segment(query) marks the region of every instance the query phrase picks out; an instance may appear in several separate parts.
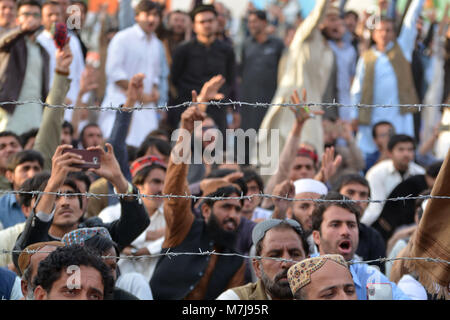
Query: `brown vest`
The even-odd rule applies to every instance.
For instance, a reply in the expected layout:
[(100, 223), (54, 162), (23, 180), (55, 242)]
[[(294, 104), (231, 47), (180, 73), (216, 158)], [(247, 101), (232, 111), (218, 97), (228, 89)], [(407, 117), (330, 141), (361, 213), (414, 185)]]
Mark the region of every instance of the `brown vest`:
[(265, 291), (264, 285), (263, 284), (261, 280), (259, 280), (255, 283), (250, 283), (246, 285), (240, 287), (236, 287), (232, 289), (235, 293), (239, 296), (240, 300), (268, 300), (268, 297)]
[[(397, 81), (398, 93), (400, 104), (418, 104), (419, 100), (415, 88), (410, 63), (406, 60), (400, 47), (396, 41), (393, 47), (386, 54), (393, 68), (396, 75)], [(373, 104), (374, 79), (375, 71), (375, 65), (377, 57), (373, 49), (370, 49), (365, 52), (362, 57), (364, 62), (365, 72), (362, 90), (361, 103), (366, 105)], [(370, 125), (371, 123), (372, 108), (359, 108), (359, 124), (364, 125)], [(408, 112), (416, 112), (417, 108), (407, 107), (401, 107), (400, 111), (403, 115)]]

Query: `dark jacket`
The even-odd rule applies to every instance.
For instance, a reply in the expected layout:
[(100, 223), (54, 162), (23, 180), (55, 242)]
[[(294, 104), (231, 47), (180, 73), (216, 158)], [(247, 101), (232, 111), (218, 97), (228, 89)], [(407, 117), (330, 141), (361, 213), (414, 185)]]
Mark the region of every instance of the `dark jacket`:
[[(386, 257), (386, 245), (384, 240), (378, 231), (371, 227), (364, 225), (362, 222), (359, 226), (359, 244), (357, 249), (356, 254), (361, 257), (364, 261), (373, 260)], [(372, 265), (377, 265), (382, 273), (386, 272), (384, 263), (380, 262), (375, 263), (369, 263)]]
[[(399, 201), (387, 201), (384, 205), (381, 213), (378, 219), (373, 223), (372, 227), (378, 231), (384, 239), (387, 242), (394, 233), (397, 228), (404, 225), (409, 225), (415, 222), (414, 220), (415, 210), (415, 199)], [(406, 179), (395, 187), (393, 191), (389, 194), (388, 198), (406, 197), (409, 196), (415, 197), (428, 188), (428, 186), (424, 175), (416, 175)]]
[[(19, 97), (25, 76), (27, 65), (28, 55), (25, 37), (28, 33), (24, 32), (18, 28), (5, 33), (0, 38), (0, 101), (4, 102), (9, 101), (16, 101)], [(38, 43), (37, 43), (40, 48), (41, 55), (43, 63), (42, 78), (42, 88), (41, 97), (35, 97), (41, 101), (45, 101), (49, 91), (49, 56), (46, 50)], [(2, 107), (6, 111), (11, 114), (14, 112), (15, 106), (14, 104), (2, 105)]]
[[(79, 224), (78, 228), (93, 227), (103, 227), (107, 228), (113, 241), (116, 242), (120, 250), (129, 245), (147, 228), (150, 223), (149, 217), (143, 205), (137, 199), (130, 201), (121, 199), (121, 218), (110, 223), (103, 223), (101, 219), (97, 217), (90, 218)], [(18, 238), (15, 244), (14, 250), (20, 251), (25, 249), (28, 245), (39, 242), (52, 241), (60, 241), (60, 239), (55, 238), (48, 234), (52, 221), (46, 222), (39, 219), (34, 211), (27, 218), (25, 229)], [(17, 269), (19, 253), (13, 253), (13, 261)], [(135, 186), (133, 193), (138, 194)]]
[[(158, 262), (151, 280), (150, 285), (155, 300), (180, 300), (185, 298), (197, 285), (204, 275), (210, 261), (211, 255), (181, 255), (176, 257), (162, 256)], [(217, 298), (222, 292), (226, 290), (231, 278), (235, 275), (242, 266), (243, 258), (236, 256), (219, 256), (207, 286), (206, 294), (203, 299), (210, 300)], [(203, 252), (209, 251), (210, 252), (214, 251), (214, 242), (206, 230), (206, 223), (202, 220), (196, 218), (187, 236), (181, 244), (176, 247), (170, 248), (170, 252), (174, 253), (179, 252), (192, 252), (199, 249)], [(167, 252), (169, 249), (163, 249), (162, 252)]]

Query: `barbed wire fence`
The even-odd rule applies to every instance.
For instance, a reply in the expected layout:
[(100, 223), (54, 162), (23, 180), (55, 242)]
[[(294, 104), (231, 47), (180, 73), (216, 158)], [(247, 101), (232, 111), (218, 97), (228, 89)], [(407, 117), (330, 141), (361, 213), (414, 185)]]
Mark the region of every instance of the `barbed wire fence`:
[[(237, 256), (245, 259), (268, 260), (289, 263), (297, 263), (299, 260), (294, 260), (274, 257), (254, 256), (246, 255), (238, 253), (227, 253), (212, 251), (202, 251), (199, 247), (199, 252), (174, 252), (169, 250), (164, 253), (159, 253), (147, 255), (133, 256), (122, 255), (117, 257), (107, 256), (101, 256), (101, 258), (106, 259), (133, 260), (132, 261), (154, 259), (166, 256), (170, 259), (180, 256), (186, 255), (193, 256), (209, 256), (213, 255), (229, 257)], [(409, 260), (439, 263), (450, 265), (450, 261), (441, 259), (420, 257), (397, 257), (395, 258), (381, 258), (370, 260), (356, 260), (348, 261), (348, 265), (356, 264), (360, 264), (380, 262), (385, 262), (401, 260)], [(38, 252), (41, 253), (50, 253), (53, 251), (33, 250), (11, 250), (1, 249), (0, 254), (19, 254), (24, 253), (33, 254)]]
[[(290, 103), (253, 103), (229, 100), (225, 102), (220, 101), (200, 102), (186, 102), (179, 104), (170, 106), (166, 105), (162, 106), (146, 106), (142, 104), (138, 104), (132, 108), (128, 108), (121, 106), (77, 106), (65, 104), (56, 105), (47, 103), (40, 100), (29, 100), (25, 101), (14, 101), (0, 102), (0, 107), (8, 105), (12, 105), (39, 104), (45, 107), (53, 109), (61, 109), (74, 110), (78, 109), (96, 111), (107, 111), (130, 112), (145, 110), (156, 110), (167, 111), (171, 109), (203, 105), (220, 107), (231, 107), (235, 109), (238, 107), (251, 107), (255, 108), (260, 107), (267, 108), (276, 106), (283, 107), (303, 107), (308, 111), (308, 107), (315, 107), (330, 108), (334, 107), (359, 108), (411, 108), (420, 111), (424, 108), (449, 108), (450, 104), (393, 104), (389, 105), (373, 104), (364, 104), (348, 105), (334, 102), (330, 103), (325, 103), (307, 102), (298, 104)], [(416, 196), (410, 195), (401, 197), (382, 199), (353, 200), (349, 199), (336, 200), (301, 198), (291, 198), (284, 196), (260, 193), (259, 194), (245, 195), (234, 197), (225, 197), (217, 196), (213, 197), (192, 195), (188, 194), (182, 195), (167, 194), (153, 195), (143, 194), (139, 193), (135, 194), (122, 194), (118, 193), (110, 194), (100, 194), (88, 192), (80, 193), (47, 192), (41, 191), (4, 190), (0, 190), (0, 195), (9, 194), (29, 194), (33, 196), (43, 194), (52, 194), (58, 196), (83, 196), (96, 198), (107, 197), (115, 197), (119, 198), (130, 197), (134, 197), (140, 200), (144, 198), (181, 199), (190, 199), (195, 201), (208, 199), (216, 201), (223, 200), (250, 200), (255, 197), (268, 198), (291, 201), (336, 202), (368, 202), (383, 203), (387, 201), (399, 201), (437, 199), (450, 199), (450, 196), (442, 196), (422, 195)], [(252, 256), (235, 253), (222, 253), (214, 251), (202, 251), (199, 247), (199, 252), (175, 252), (168, 250), (167, 252), (148, 255), (134, 256), (120, 255), (117, 259), (139, 260), (146, 259), (153, 259), (165, 256), (171, 259), (183, 255), (209, 256), (213, 255), (224, 256), (237, 256), (246, 259), (268, 259), (283, 262), (295, 263), (299, 261), (270, 257)], [(383, 262), (402, 260), (411, 260), (445, 264), (450, 265), (450, 261), (435, 258), (413, 257), (399, 257), (395, 258), (381, 258), (372, 260), (362, 261), (355, 260), (349, 261), (349, 265), (353, 264)], [(10, 254), (26, 252), (31, 253), (38, 252), (31, 250), (11, 250), (1, 249), (0, 254)], [(103, 259), (110, 259), (110, 256), (104, 256)]]

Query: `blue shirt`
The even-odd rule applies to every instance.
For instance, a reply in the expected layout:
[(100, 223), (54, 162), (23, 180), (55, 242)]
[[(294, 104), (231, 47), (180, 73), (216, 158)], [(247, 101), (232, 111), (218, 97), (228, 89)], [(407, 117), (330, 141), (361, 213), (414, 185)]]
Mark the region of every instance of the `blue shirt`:
[(15, 225), (26, 221), (26, 218), (14, 194), (6, 194), (0, 198), (0, 221), (4, 229), (8, 228)]
[[(392, 287), (392, 300), (412, 300), (404, 292), (399, 289), (395, 283), (389, 281), (387, 277), (376, 268), (365, 263), (355, 263), (351, 264), (349, 268), (354, 282), (357, 296), (358, 300), (367, 300), (367, 296), (366, 287), (368, 283), (390, 283)], [(312, 254), (309, 256), (314, 257), (319, 256), (319, 254)]]
[[(360, 125), (358, 131), (357, 139), (358, 145), (366, 158), (368, 154), (377, 150), (371, 134), (372, 126), (380, 121), (388, 121), (392, 123), (397, 134), (406, 134), (410, 136), (414, 136), (414, 129), (413, 116), (411, 113), (401, 114), (399, 107), (392, 107), (388, 108), (372, 108), (372, 114), (371, 125)], [(375, 49), (374, 50), (376, 56), (373, 95), (373, 104), (390, 105), (399, 105), (399, 98), (396, 74), (386, 54), (395, 44), (392, 42), (387, 45), (386, 52), (381, 52)], [(422, 8), (424, 0), (413, 0), (404, 19), (401, 32), (397, 40), (397, 42), (403, 53), (407, 61), (411, 62), (417, 34), (416, 22)], [(361, 99), (365, 70), (364, 61), (361, 57), (357, 63), (355, 79), (351, 90), (352, 104), (356, 104), (360, 103)], [(357, 118), (358, 112), (356, 108), (350, 113), (352, 119)]]

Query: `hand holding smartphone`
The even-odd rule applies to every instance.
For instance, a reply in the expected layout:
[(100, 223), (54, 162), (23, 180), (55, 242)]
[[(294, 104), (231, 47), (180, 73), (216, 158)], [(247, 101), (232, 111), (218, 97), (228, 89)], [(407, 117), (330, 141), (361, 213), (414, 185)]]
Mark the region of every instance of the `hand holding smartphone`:
[(86, 170), (91, 168), (95, 169), (99, 169), (100, 167), (100, 162), (101, 156), (99, 150), (95, 150), (75, 149), (64, 149), (62, 153), (64, 153), (63, 154), (68, 152), (80, 155), (85, 162), (86, 163), (82, 164), (73, 165), (73, 167), (84, 169)]

